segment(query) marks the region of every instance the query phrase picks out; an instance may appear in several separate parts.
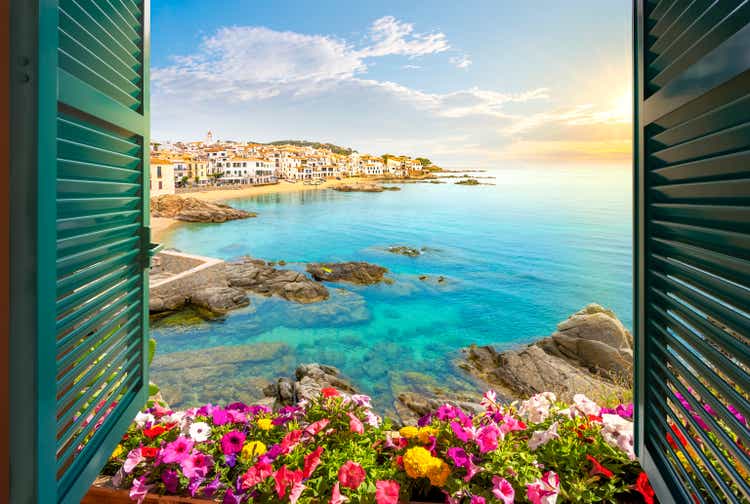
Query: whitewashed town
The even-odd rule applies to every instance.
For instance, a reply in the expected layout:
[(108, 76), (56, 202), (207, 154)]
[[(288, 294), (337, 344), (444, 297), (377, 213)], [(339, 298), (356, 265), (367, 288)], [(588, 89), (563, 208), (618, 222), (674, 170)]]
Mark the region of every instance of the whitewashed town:
[(349, 177), (396, 178), (421, 177), (439, 169), (424, 158), (415, 159), (405, 156), (388, 155), (378, 156), (363, 154), (353, 151), (322, 146), (302, 145), (306, 142), (266, 144), (215, 140), (210, 130), (203, 141), (152, 143), (150, 163), (151, 195), (155, 196), (203, 187), (215, 187), (277, 184), (281, 181), (310, 185), (322, 183), (326, 180)]

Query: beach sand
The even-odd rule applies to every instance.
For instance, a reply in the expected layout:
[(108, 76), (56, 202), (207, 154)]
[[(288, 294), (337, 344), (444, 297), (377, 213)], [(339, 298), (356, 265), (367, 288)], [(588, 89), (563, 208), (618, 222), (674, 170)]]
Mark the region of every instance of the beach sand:
[(340, 180), (330, 179), (319, 185), (305, 185), (301, 182), (293, 183), (282, 181), (277, 184), (244, 187), (239, 189), (223, 189), (202, 191), (198, 190), (191, 192), (179, 193), (180, 196), (187, 197), (195, 197), (205, 201), (220, 202), (230, 199), (243, 198), (267, 194), (271, 194), (309, 190), (314, 190), (327, 189), (338, 184), (348, 184), (360, 182), (372, 182), (372, 179), (368, 179), (359, 177), (353, 177)]
[[(345, 183), (349, 184), (363, 182), (373, 182), (373, 179), (358, 177), (352, 177), (340, 180), (330, 179), (319, 185), (306, 185), (301, 182), (293, 183), (282, 181), (277, 184), (273, 184), (261, 186), (252, 186), (235, 189), (223, 189), (202, 191), (198, 190), (178, 194), (183, 197), (194, 197), (205, 201), (218, 202), (238, 198), (246, 198), (260, 195), (312, 190), (328, 189), (332, 186)], [(151, 216), (151, 239), (154, 243), (158, 243), (167, 231), (181, 222), (174, 219)]]

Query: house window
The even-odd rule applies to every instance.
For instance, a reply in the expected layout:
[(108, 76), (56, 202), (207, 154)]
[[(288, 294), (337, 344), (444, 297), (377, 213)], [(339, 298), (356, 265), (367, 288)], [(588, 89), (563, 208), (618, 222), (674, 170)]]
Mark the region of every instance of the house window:
[(163, 188), (163, 184), (162, 181), (159, 181), (158, 183), (158, 187), (160, 190)]
[(157, 166), (157, 178), (161, 178), (162, 176), (161, 166)]

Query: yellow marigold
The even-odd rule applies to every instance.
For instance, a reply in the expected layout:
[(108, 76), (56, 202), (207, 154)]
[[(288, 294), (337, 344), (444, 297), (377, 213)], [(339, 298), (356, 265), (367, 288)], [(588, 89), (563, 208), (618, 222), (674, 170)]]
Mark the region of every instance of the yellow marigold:
[(412, 426), (405, 426), (399, 430), (400, 435), (405, 438), (410, 439), (419, 435), (419, 428)]
[(267, 431), (273, 428), (272, 420), (268, 418), (261, 418), (256, 421), (259, 428), (263, 430)]
[(111, 458), (115, 458), (119, 457), (124, 453), (124, 449), (121, 444), (118, 444), (114, 450), (111, 456)]
[(435, 436), (437, 432), (433, 427), (419, 427), (417, 435), (420, 443), (425, 444), (430, 443), (430, 436)]
[(442, 487), (445, 483), (450, 474), (450, 467), (447, 463), (440, 459), (433, 457), (435, 461), (431, 470), (427, 475), (432, 485), (438, 487)]
[(262, 442), (253, 440), (246, 442), (242, 449), (241, 453), (241, 457), (246, 460), (250, 460), (254, 458), (262, 455), (266, 453), (267, 449), (266, 445)]
[(435, 457), (426, 449), (420, 446), (416, 446), (407, 450), (403, 457), (404, 468), (408, 476), (414, 479), (425, 477), (439, 469), (441, 460)]

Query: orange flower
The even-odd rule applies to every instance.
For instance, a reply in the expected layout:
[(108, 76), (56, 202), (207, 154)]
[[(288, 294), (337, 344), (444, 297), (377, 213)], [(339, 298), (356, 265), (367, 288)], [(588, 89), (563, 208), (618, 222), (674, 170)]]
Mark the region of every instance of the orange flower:
[(321, 388), (321, 393), (324, 398), (336, 397), (339, 396), (339, 392), (335, 388), (331, 387)]

